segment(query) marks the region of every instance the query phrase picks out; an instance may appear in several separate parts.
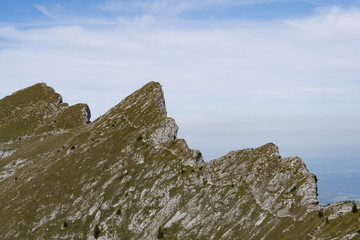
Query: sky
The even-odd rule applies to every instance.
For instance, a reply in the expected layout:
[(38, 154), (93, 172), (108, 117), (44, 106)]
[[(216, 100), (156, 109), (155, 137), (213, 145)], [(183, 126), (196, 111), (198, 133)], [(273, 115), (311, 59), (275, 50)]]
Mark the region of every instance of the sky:
[[(300, 156), (311, 171), (318, 175), (320, 197), (323, 202), (352, 198), (360, 200), (360, 191), (351, 190), (360, 180), (360, 35), (360, 1), (280, 0), (168, 0), (128, 1), (112, 0), (108, 1), (50, 0), (0, 0), (0, 98), (39, 82), (45, 82), (63, 96), (65, 102), (70, 104), (87, 103), (92, 111), (92, 120), (97, 118), (134, 91), (150, 81), (161, 82), (165, 94), (168, 116), (173, 117), (179, 126), (178, 137), (186, 139), (189, 147), (201, 150), (206, 161), (219, 157), (232, 150), (257, 147), (271, 141), (278, 145), (282, 156)], [(330, 188), (337, 181), (336, 189)]]

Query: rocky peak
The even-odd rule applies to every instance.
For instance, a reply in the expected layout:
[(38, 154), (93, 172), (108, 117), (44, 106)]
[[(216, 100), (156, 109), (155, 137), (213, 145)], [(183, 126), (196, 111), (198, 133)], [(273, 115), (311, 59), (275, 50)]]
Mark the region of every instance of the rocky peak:
[(157, 115), (166, 116), (166, 110), (164, 94), (162, 88), (161, 84), (156, 82), (149, 82), (141, 88), (136, 91), (127, 97), (114, 107), (107, 112), (103, 117), (113, 117), (124, 112), (130, 113), (139, 111), (147, 115), (141, 116), (145, 119), (150, 116), (153, 117)]
[[(269, 143), (257, 148), (252, 148), (243, 150), (233, 151), (220, 158), (214, 160), (208, 163), (207, 167), (208, 171), (208, 177), (211, 182), (225, 186), (228, 185), (241, 186), (242, 189), (247, 189), (247, 192), (252, 195), (257, 204), (264, 210), (269, 212), (278, 217), (291, 217), (294, 219), (302, 218), (305, 214), (307, 209), (314, 209), (318, 204), (316, 192), (316, 183), (314, 178), (308, 171), (305, 165), (301, 159), (296, 157), (281, 158), (278, 148), (274, 143)], [(297, 210), (293, 210), (296, 205)], [(298, 211), (300, 208), (304, 211)]]
[[(277, 145), (271, 143), (255, 148), (233, 151), (220, 158), (203, 163), (201, 152), (189, 148), (185, 140), (176, 138), (177, 126), (174, 120), (166, 115), (164, 95), (159, 83), (151, 82), (129, 96), (92, 123), (88, 124), (90, 113), (86, 104), (78, 104), (70, 107), (64, 103), (59, 103), (59, 95), (42, 83), (19, 92), (28, 98), (31, 103), (20, 107), (15, 103), (21, 103), (24, 98), (13, 97), (0, 100), (0, 106), (9, 113), (1, 115), (0, 124), (3, 141), (0, 147), (0, 192), (0, 216), (7, 216), (0, 224), (0, 239), (7, 239), (228, 239), (357, 239), (359, 213), (351, 212), (351, 203), (339, 203), (324, 208), (318, 204), (316, 193), (316, 177), (309, 173), (303, 161), (298, 157), (281, 158)], [(12, 129), (7, 136), (4, 126)], [(22, 136), (21, 140), (14, 140), (14, 136)], [(39, 95), (32, 98), (29, 94)], [(14, 131), (22, 126), (21, 131)]]
[(0, 158), (11, 154), (21, 148), (24, 144), (31, 143), (41, 140), (58, 133), (76, 128), (90, 122), (90, 108), (85, 104), (77, 104), (71, 107), (67, 103), (63, 103), (62, 96), (54, 91), (55, 90), (44, 83), (39, 83), (29, 87), (18, 91), (0, 100), (0, 146), (3, 150), (0, 150)]
[(141, 139), (152, 141), (156, 145), (168, 141), (176, 139), (178, 128), (174, 119), (167, 117), (167, 114), (164, 95), (161, 84), (156, 82), (150, 82), (127, 97), (117, 105), (111, 109), (94, 123), (94, 128), (111, 130), (116, 126), (121, 126), (132, 127), (140, 130)]

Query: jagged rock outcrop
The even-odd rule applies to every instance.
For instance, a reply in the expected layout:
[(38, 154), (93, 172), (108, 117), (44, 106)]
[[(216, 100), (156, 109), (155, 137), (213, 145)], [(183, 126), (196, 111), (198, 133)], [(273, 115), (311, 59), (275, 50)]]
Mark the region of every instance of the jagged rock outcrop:
[(25, 89), (18, 91), (0, 101), (0, 117), (1, 121), (0, 126), (0, 159), (8, 156), (17, 151), (21, 146), (44, 139), (49, 136), (58, 134), (65, 131), (82, 126), (90, 121), (90, 108), (85, 104), (78, 104), (69, 107), (68, 103), (63, 103), (62, 96), (58, 94), (44, 83), (40, 83)]
[(205, 163), (199, 150), (191, 150), (184, 140), (176, 138), (178, 128), (174, 119), (167, 117), (163, 92), (159, 83), (151, 82), (126, 98), (101, 117), (89, 124), (90, 111), (87, 105), (81, 104), (70, 107), (62, 102), (61, 97), (44, 84), (38, 84), (0, 100), (1, 119), (0, 128), (0, 216), (7, 216), (0, 220), (0, 239), (7, 239), (229, 239), (310, 239), (314, 236), (318, 239), (357, 239), (358, 222), (359, 214), (351, 212), (352, 203), (340, 203), (328, 206), (320, 206), (317, 200), (316, 177), (309, 173), (303, 161), (299, 157), (281, 158), (277, 147), (272, 142), (258, 148), (233, 151), (222, 157)]

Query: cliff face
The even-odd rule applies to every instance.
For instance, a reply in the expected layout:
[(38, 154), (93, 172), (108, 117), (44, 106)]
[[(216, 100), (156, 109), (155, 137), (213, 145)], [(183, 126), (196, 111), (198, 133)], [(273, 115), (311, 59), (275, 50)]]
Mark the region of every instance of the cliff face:
[[(151, 82), (129, 96), (93, 123), (89, 123), (90, 112), (86, 104), (69, 106), (63, 103), (60, 95), (44, 84), (37, 84), (0, 100), (0, 213), (1, 218), (0, 231), (1, 239), (183, 239), (309, 239), (313, 236), (325, 239), (358, 239), (358, 213), (352, 213), (352, 203), (339, 203), (327, 207), (319, 206), (316, 191), (316, 177), (309, 173), (303, 161), (299, 157), (281, 158), (277, 147), (272, 143), (253, 149), (234, 151), (210, 162), (203, 162), (200, 151), (190, 149), (184, 140), (176, 138), (178, 127), (172, 118), (167, 117), (163, 91), (159, 83)], [(315, 231), (315, 227), (322, 227)]]

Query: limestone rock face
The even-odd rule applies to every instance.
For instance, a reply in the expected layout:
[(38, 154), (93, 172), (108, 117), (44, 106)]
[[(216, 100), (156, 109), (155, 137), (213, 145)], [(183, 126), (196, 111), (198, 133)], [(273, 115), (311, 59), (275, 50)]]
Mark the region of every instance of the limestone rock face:
[[(190, 149), (184, 140), (176, 138), (178, 127), (173, 119), (167, 116), (163, 91), (159, 83), (151, 82), (126, 98), (101, 117), (90, 123), (90, 111), (87, 105), (79, 104), (69, 107), (53, 89), (43, 84), (37, 84), (0, 100), (0, 216), (7, 216), (0, 218), (0, 239), (207, 239), (312, 239), (357, 239), (357, 222), (352, 219), (359, 219), (359, 214), (351, 212), (352, 202), (321, 206), (317, 202), (316, 177), (309, 173), (303, 161), (298, 157), (280, 158), (277, 145), (269, 143), (257, 148), (234, 151), (209, 162), (204, 162), (200, 151)], [(313, 231), (317, 225), (321, 230)]]
[[(307, 209), (313, 210), (318, 203), (316, 192), (316, 185), (314, 176), (309, 173), (301, 159), (297, 157), (285, 158), (281, 158), (277, 147), (272, 142), (256, 149), (247, 149), (239, 151), (234, 151), (229, 153), (223, 157), (212, 161), (208, 164), (207, 169), (209, 169), (209, 178), (212, 183), (220, 184), (224, 186), (229, 185), (240, 186), (248, 192), (262, 209), (278, 217), (290, 217), (296, 220), (305, 215)], [(268, 170), (273, 168), (273, 172)], [(299, 211), (300, 207), (303, 211)]]

